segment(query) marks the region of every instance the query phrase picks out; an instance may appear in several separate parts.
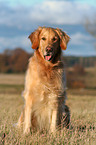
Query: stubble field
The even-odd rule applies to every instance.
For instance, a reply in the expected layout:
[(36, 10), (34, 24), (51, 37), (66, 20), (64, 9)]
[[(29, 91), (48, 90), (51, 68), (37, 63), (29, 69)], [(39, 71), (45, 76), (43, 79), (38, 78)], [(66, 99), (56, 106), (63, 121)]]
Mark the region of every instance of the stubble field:
[(31, 133), (33, 134), (24, 135), (22, 130), (23, 129), (19, 130), (18, 129), (13, 127), (13, 124), (16, 123), (22, 110), (24, 102), (23, 103), (23, 98), (21, 97), (21, 93), (24, 87), (24, 76), (23, 74), (17, 75), (19, 74), (12, 74), (8, 75), (4, 74), (0, 74), (0, 144), (9, 145), (22, 145), (40, 145), (44, 144), (49, 145), (55, 145), (53, 144), (61, 145), (65, 144), (72, 145), (95, 145), (96, 143), (96, 87), (96, 74), (93, 68), (89, 70), (87, 70), (88, 72), (87, 76), (85, 77), (84, 78), (89, 88), (85, 89), (81, 89), (75, 90), (69, 89), (67, 92), (68, 100), (67, 98), (66, 104), (70, 107), (71, 115), (71, 126), (72, 126), (70, 130), (64, 129), (60, 132), (58, 131), (54, 134), (45, 133), (41, 134), (39, 132)]

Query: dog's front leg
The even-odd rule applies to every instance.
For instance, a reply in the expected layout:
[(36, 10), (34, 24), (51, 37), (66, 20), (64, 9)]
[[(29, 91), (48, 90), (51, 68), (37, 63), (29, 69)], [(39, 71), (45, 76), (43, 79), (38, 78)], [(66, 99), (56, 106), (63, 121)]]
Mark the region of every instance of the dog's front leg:
[(31, 124), (31, 119), (32, 113), (31, 115), (32, 111), (32, 99), (31, 101), (30, 97), (28, 97), (25, 104), (25, 113), (24, 126), (24, 133), (29, 133), (30, 132)]
[(17, 123), (17, 127), (19, 127), (20, 128), (23, 123), (24, 119), (24, 108), (23, 111), (22, 111), (18, 121)]
[(50, 130), (51, 132), (55, 132), (56, 131), (57, 119), (57, 110), (53, 110), (52, 112), (52, 116), (51, 121)]

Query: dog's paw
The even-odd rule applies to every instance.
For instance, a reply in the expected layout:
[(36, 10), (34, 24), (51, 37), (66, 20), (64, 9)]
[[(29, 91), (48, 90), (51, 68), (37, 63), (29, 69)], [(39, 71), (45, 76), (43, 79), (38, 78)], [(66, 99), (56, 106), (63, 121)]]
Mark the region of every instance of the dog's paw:
[(30, 127), (24, 129), (24, 134), (28, 134), (32, 131), (30, 131)]
[(21, 128), (21, 127), (23, 124), (17, 122), (17, 123), (12, 124), (13, 127), (17, 128)]

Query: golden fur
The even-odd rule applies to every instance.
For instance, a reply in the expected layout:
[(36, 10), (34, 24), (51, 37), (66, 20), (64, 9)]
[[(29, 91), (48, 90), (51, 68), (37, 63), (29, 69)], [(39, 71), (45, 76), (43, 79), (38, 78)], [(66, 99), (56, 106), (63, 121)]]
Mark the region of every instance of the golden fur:
[(30, 132), (30, 129), (38, 129), (42, 130), (45, 129), (51, 131), (49, 132), (54, 132), (57, 128), (61, 128), (61, 126), (69, 126), (70, 116), (69, 108), (65, 105), (66, 95), (66, 86), (64, 80), (65, 75), (64, 74), (64, 65), (61, 57), (62, 51), (61, 49), (65, 50), (68, 42), (70, 38), (69, 37), (66, 33), (59, 29), (50, 28), (43, 27), (39, 27), (37, 30), (32, 33), (29, 37), (32, 43), (32, 48), (35, 49), (34, 56), (30, 58), (25, 81), (25, 88), (23, 94), (25, 102), (24, 108), (18, 121), (18, 126), (20, 127), (23, 122), (24, 126), (24, 133)]

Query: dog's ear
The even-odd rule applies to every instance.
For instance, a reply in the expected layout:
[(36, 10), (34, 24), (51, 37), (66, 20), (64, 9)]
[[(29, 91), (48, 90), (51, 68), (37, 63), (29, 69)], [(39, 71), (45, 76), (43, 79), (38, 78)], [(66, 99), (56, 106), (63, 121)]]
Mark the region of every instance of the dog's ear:
[(64, 50), (66, 50), (68, 42), (69, 42), (70, 38), (67, 34), (60, 29), (58, 28), (56, 28), (56, 31), (60, 38), (60, 47)]
[(30, 34), (28, 38), (29, 38), (32, 44), (32, 48), (34, 49), (38, 48), (39, 44), (39, 35), (42, 29), (42, 27), (39, 27), (39, 28)]

